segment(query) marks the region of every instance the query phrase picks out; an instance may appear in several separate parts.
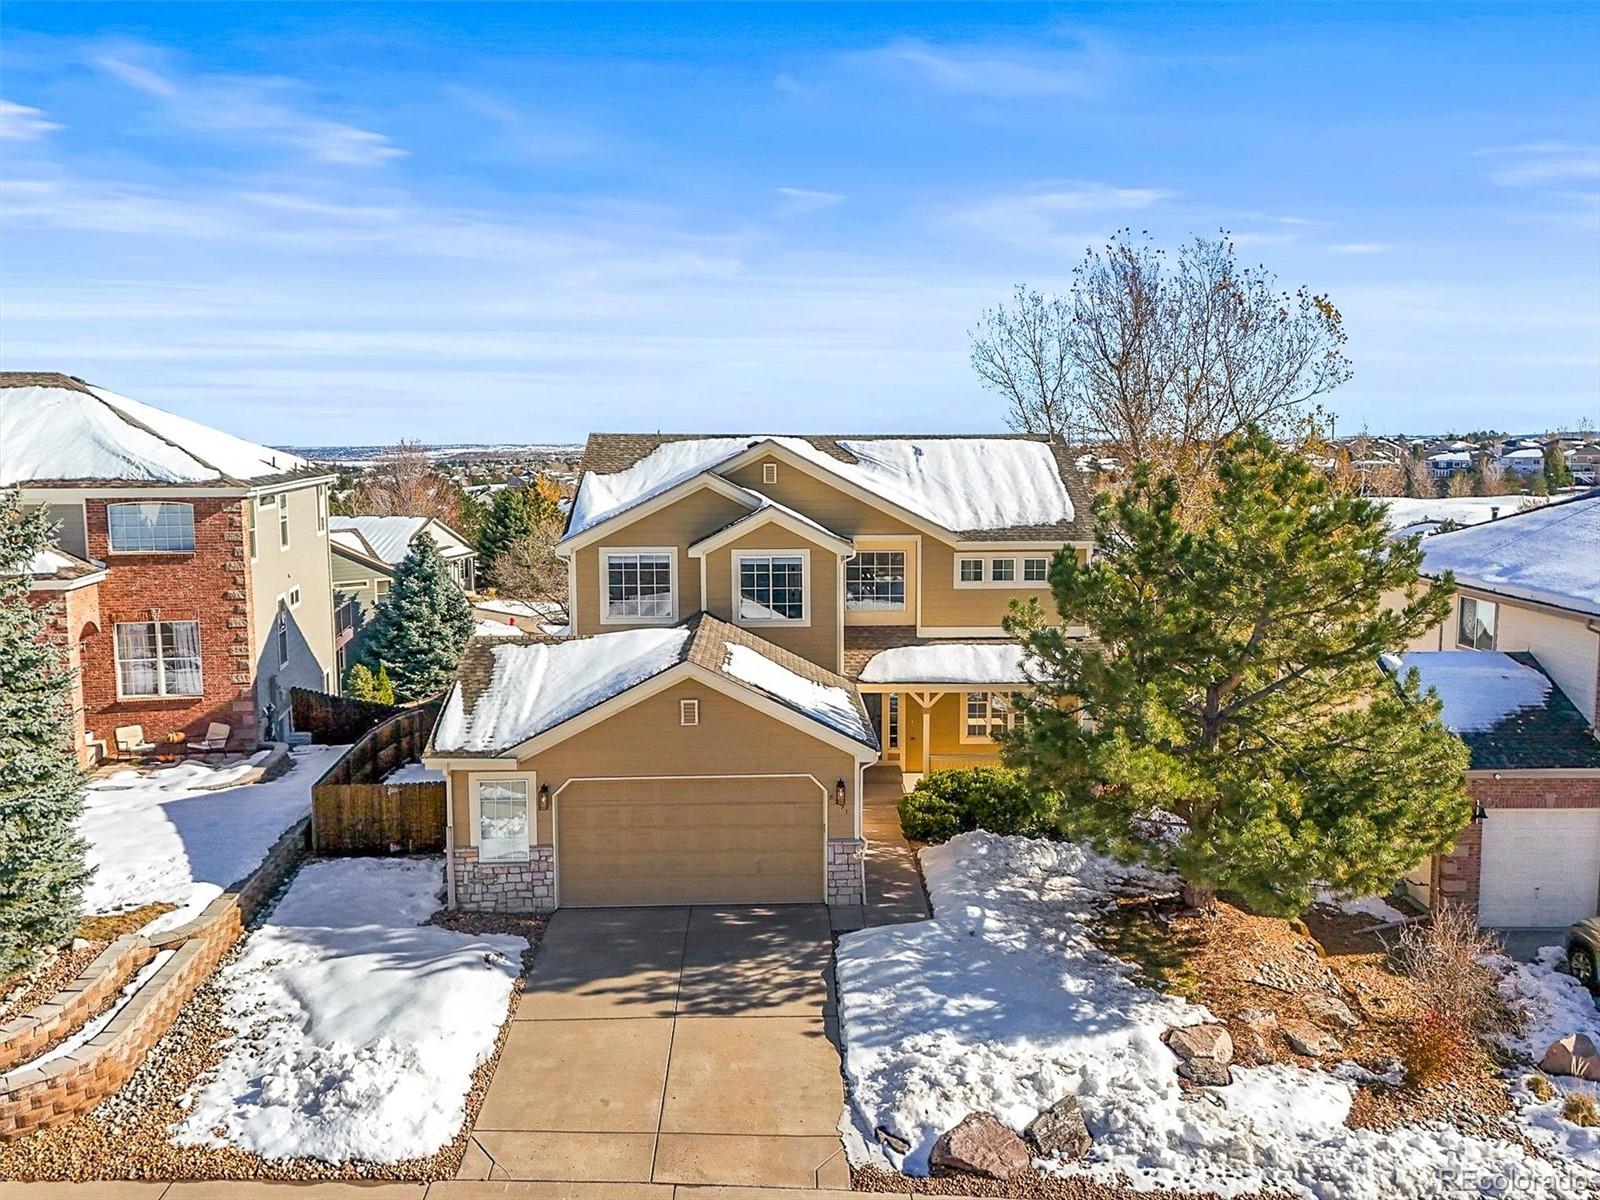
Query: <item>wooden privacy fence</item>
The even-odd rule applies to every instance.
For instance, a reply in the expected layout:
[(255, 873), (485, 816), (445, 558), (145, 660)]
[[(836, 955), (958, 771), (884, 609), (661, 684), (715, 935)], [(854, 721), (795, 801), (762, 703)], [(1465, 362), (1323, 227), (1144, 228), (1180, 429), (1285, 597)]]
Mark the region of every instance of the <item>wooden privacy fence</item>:
[(420, 758), (441, 703), (436, 700), (405, 710), (370, 729), (313, 787), (312, 847), (315, 852), (325, 854), (413, 853), (442, 851), (444, 845), (445, 786), (442, 782), (382, 783), (393, 769)]
[(294, 730), (311, 734), (313, 741), (319, 744), (334, 745), (355, 742), (391, 716), (404, 711), (400, 707), (296, 687), (290, 690), (292, 721)]

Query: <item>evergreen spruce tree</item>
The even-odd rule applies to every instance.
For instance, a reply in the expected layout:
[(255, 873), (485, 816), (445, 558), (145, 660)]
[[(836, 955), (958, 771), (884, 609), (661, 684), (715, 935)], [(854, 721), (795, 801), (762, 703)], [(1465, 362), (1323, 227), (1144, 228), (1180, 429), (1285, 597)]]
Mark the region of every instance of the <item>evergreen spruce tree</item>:
[(366, 655), (380, 665), (378, 680), (380, 690), (384, 678), (392, 679), (394, 695), (404, 703), (436, 695), (448, 685), (474, 625), (468, 600), (451, 577), (441, 553), (428, 536), (415, 538), (409, 553), (396, 570), (389, 592), (378, 604), (368, 635)]
[(1555, 490), (1572, 486), (1573, 477), (1559, 441), (1552, 441), (1543, 448), (1543, 471), (1549, 490)]
[(1096, 501), (1098, 554), (1087, 565), (1060, 554), (1051, 568), (1052, 595), (1066, 625), (1088, 626), (1086, 641), (1044, 624), (1040, 605), (1017, 606), (1007, 625), (1038, 661), (1039, 689), (1021, 702), (1028, 721), (1005, 741), (1006, 757), (1062, 798), (1063, 831), (1124, 858), (1178, 871), (1196, 906), (1222, 891), (1261, 912), (1297, 913), (1309, 905), (1319, 884), (1346, 895), (1386, 890), (1398, 876), (1449, 845), (1470, 817), (1464, 745), (1439, 722), (1437, 698), (1420, 695), (1415, 673), (1396, 681), (1378, 662), (1448, 616), (1452, 584), (1423, 581), (1416, 539), (1390, 543), (1381, 505), (1336, 493), (1306, 459), (1251, 430), (1226, 444), (1208, 510), (1184, 523), (1177, 481), (1139, 467), (1123, 492)]
[(52, 529), (42, 510), (24, 516), (16, 492), (0, 492), (0, 982), (29, 965), (40, 953), (69, 939), (78, 924), (82, 891), (88, 877), (84, 844), (75, 831), (81, 808), (81, 776), (73, 753), (72, 674), (63, 661), (61, 648), (48, 640), (49, 614), (30, 605), (25, 570), (36, 554), (52, 542)]
[(366, 664), (358, 662), (351, 667), (346, 675), (345, 688), (346, 694), (355, 699), (369, 701), (377, 701), (377, 684), (374, 674)]

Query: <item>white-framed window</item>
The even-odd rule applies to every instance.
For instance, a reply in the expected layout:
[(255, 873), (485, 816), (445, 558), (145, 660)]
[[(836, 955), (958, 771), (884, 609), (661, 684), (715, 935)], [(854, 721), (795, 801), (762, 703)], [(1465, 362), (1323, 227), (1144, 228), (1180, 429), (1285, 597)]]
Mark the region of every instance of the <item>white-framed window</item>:
[(1011, 554), (958, 556), (955, 561), (956, 566), (954, 583), (957, 588), (1014, 588), (1020, 584), (1029, 587), (1047, 586), (1050, 558), (1044, 555), (1032, 554), (1021, 557), (1021, 568), (1019, 576), (1018, 556)]
[(699, 703), (698, 699), (680, 699), (680, 726), (698, 726), (700, 714)]
[(603, 551), (600, 556), (602, 579), (602, 623), (670, 623), (676, 619), (676, 552), (671, 548), (629, 548)]
[(1028, 557), (1023, 559), (1023, 582), (1035, 582), (1042, 583), (1048, 581), (1050, 559), (1046, 557)]
[(258, 534), (257, 524), (259, 501), (254, 499), (246, 499), (244, 506), (245, 512), (248, 551), (250, 560), (255, 562), (259, 557)]
[(261, 507), (275, 507), (277, 504), (277, 494), (266, 494), (259, 497), (258, 502)]
[(531, 833), (530, 779), (484, 779), (476, 782), (478, 806), (477, 838), (479, 862), (512, 861), (527, 861)]
[(319, 536), (326, 534), (328, 527), (327, 492), (326, 485), (317, 485), (315, 499), (316, 505), (316, 530)]
[(1022, 720), (1021, 715), (1013, 711), (1008, 694), (995, 692), (969, 692), (964, 694), (964, 717), (961, 740), (965, 743), (992, 742), (999, 731), (1018, 725)]
[(113, 552), (156, 553), (178, 553), (193, 552), (195, 548), (194, 517), (192, 504), (177, 502), (110, 503), (107, 508), (109, 549)]
[(991, 581), (996, 583), (1007, 582), (1014, 582), (1016, 577), (1016, 560), (1011, 558), (996, 558), (991, 560), (990, 569)]
[(1481, 650), (1491, 650), (1495, 648), (1498, 605), (1493, 602), (1465, 596), (1460, 597), (1457, 641), (1459, 647)]
[(119, 697), (176, 696), (197, 696), (203, 694), (199, 625), (198, 621), (148, 621), (144, 622), (118, 622), (115, 626), (115, 652)]
[(900, 697), (898, 693), (887, 693), (886, 698), (887, 711), (886, 728), (886, 736), (887, 748), (896, 750), (900, 744)]
[(958, 581), (965, 584), (981, 584), (984, 580), (984, 560), (980, 558), (959, 558), (958, 563)]
[(848, 611), (903, 611), (906, 606), (906, 556), (904, 551), (861, 551), (846, 562), (845, 606)]
[(279, 513), (279, 530), (280, 548), (287, 550), (290, 546), (289, 506), (287, 494), (280, 494), (278, 503)]
[(277, 645), (280, 667), (287, 666), (290, 660), (289, 611), (284, 598), (280, 597), (278, 603), (275, 625), (275, 638)]
[(299, 606), (301, 602), (301, 588), (297, 585), (293, 585), (287, 594), (288, 604), (290, 608), (295, 608)]
[(373, 583), (374, 593), (375, 597), (382, 597), (387, 595), (390, 589), (391, 581), (387, 579), (376, 579)]
[(773, 484), (777, 482), (778, 472), (778, 463), (769, 461), (762, 464), (762, 476), (764, 484)]
[(736, 553), (733, 557), (736, 621), (742, 624), (809, 624), (809, 606), (807, 602), (809, 552), (784, 552), (758, 551)]

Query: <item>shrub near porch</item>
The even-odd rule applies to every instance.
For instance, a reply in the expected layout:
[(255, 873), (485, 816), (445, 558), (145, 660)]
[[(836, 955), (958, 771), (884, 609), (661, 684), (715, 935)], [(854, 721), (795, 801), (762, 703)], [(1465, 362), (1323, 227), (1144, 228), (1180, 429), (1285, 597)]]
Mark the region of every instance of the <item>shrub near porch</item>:
[(919, 842), (942, 842), (959, 834), (979, 829), (999, 834), (1044, 837), (1053, 836), (1056, 807), (1055, 798), (1032, 787), (1020, 772), (997, 766), (934, 772), (923, 777), (898, 803), (902, 829), (908, 839)]

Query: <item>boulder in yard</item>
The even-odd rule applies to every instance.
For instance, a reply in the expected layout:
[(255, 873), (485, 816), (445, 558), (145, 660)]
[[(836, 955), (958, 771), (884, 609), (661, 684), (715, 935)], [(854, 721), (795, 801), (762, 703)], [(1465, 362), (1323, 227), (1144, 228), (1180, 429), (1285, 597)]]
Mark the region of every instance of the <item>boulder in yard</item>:
[(1218, 1022), (1170, 1028), (1164, 1036), (1165, 1043), (1180, 1059), (1185, 1061), (1195, 1058), (1209, 1058), (1223, 1065), (1231, 1061), (1234, 1049), (1232, 1039), (1226, 1027)]
[(1213, 1087), (1228, 1086), (1231, 1082), (1231, 1073), (1228, 1065), (1213, 1059), (1202, 1057), (1194, 1057), (1179, 1063), (1177, 1073), (1181, 1076), (1200, 1086)]
[(973, 1112), (938, 1138), (930, 1156), (930, 1166), (950, 1171), (1005, 1180), (1031, 1167), (1032, 1156), (1023, 1139), (988, 1112)]
[(1077, 1098), (1069, 1095), (1059, 1100), (1034, 1118), (1023, 1131), (1023, 1137), (1037, 1156), (1047, 1157), (1058, 1153), (1062, 1159), (1078, 1159), (1090, 1149), (1094, 1141), (1087, 1128)]
[(1283, 1023), (1282, 1029), (1291, 1047), (1296, 1053), (1310, 1057), (1317, 1058), (1341, 1052), (1343, 1047), (1337, 1038), (1307, 1021), (1295, 1020)]
[(1265, 1034), (1277, 1029), (1279, 1024), (1276, 1014), (1269, 1010), (1254, 1008), (1247, 1008), (1239, 1011), (1236, 1018), (1240, 1023), (1254, 1032)]
[(1549, 1074), (1563, 1075), (1591, 1081), (1600, 1081), (1600, 1055), (1590, 1037), (1582, 1033), (1574, 1033), (1559, 1039), (1551, 1044), (1540, 1061), (1540, 1069)]
[(1313, 1022), (1325, 1028), (1334, 1028), (1355, 1029), (1360, 1022), (1341, 998), (1320, 992), (1309, 994), (1302, 998), (1303, 1006)]

